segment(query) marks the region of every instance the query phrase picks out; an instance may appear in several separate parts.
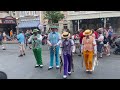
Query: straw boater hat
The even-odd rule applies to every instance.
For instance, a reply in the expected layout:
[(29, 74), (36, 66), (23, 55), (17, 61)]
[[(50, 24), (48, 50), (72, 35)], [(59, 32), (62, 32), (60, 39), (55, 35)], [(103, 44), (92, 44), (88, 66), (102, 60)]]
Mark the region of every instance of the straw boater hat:
[(87, 29), (87, 31), (86, 29), (83, 33), (83, 35), (91, 35), (92, 34), (92, 30)]
[(68, 32), (63, 32), (62, 37), (62, 38), (66, 39), (64, 38), (69, 38), (70, 37), (70, 33)]

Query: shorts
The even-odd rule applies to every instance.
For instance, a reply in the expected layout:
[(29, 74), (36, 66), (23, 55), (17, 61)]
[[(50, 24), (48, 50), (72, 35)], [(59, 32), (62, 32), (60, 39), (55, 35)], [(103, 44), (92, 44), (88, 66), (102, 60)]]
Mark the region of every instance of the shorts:
[(98, 52), (101, 53), (102, 53), (103, 44), (98, 44), (97, 49)]
[(19, 42), (20, 45), (24, 45), (24, 42)]
[(0, 45), (4, 44), (2, 43), (4, 42), (0, 41)]
[(19, 43), (19, 46), (20, 50), (25, 50), (24, 42), (20, 42), (22, 43)]

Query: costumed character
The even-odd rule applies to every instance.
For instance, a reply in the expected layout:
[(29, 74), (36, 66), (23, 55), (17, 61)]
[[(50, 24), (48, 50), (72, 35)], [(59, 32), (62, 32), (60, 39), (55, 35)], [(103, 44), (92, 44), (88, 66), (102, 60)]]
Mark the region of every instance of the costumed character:
[(70, 33), (68, 32), (63, 32), (62, 37), (64, 40), (63, 40), (61, 45), (63, 57), (64, 59), (64, 63), (63, 61), (64, 65), (63, 63), (64, 69), (64, 73), (63, 78), (67, 78), (67, 75), (71, 75), (71, 70), (73, 62), (72, 53), (75, 52), (75, 48), (73, 51), (74, 46), (73, 48), (74, 44), (74, 42), (71, 38), (70, 40)]
[(86, 72), (92, 73), (93, 71), (93, 63), (94, 55), (96, 58), (97, 54), (97, 50), (95, 38), (94, 38), (91, 36), (92, 32), (91, 30), (85, 30), (83, 34), (84, 36), (85, 34), (85, 36), (82, 41), (81, 51), (82, 51), (84, 62), (85, 62)]
[(59, 50), (60, 46), (61, 38), (60, 34), (57, 32), (56, 33), (56, 29), (58, 29), (58, 27), (54, 25), (52, 25), (51, 28), (52, 32), (49, 33), (48, 36), (47, 42), (50, 47), (49, 50), (50, 48), (50, 64), (48, 70), (53, 69), (53, 65), (54, 57), (55, 55), (56, 65), (56, 69), (59, 69), (60, 62), (59, 61)]
[(42, 36), (39, 34), (38, 33), (39, 30), (38, 29), (34, 29), (33, 31), (33, 35), (27, 40), (30, 42), (32, 42), (32, 47), (33, 51), (36, 61), (37, 65), (36, 63), (35, 68), (38, 67), (42, 68), (43, 67), (42, 56), (42, 50), (41, 46), (42, 42)]

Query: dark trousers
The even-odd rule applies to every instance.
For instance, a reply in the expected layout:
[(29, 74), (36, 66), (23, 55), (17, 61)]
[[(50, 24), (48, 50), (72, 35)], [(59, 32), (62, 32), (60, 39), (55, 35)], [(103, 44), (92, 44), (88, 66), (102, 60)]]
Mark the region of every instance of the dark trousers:
[(103, 48), (104, 44), (98, 44), (97, 47), (98, 52), (101, 53), (102, 53)]

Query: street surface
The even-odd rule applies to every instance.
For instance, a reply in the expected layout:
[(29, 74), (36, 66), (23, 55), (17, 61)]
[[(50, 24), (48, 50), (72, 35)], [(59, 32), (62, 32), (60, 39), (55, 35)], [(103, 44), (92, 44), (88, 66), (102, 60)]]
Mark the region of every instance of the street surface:
[[(4, 50), (0, 49), (0, 71), (4, 71), (8, 75), (8, 79), (62, 79), (63, 72), (63, 70), (61, 74), (56, 68), (53, 68), (53, 70), (49, 70), (48, 72), (49, 62), (49, 54), (48, 47), (46, 46), (42, 46), (43, 48), (42, 54), (43, 58), (43, 63), (44, 67), (42, 68), (34, 68), (35, 64), (36, 64), (35, 59), (33, 55), (32, 50), (27, 49), (26, 52), (26, 56), (22, 57), (18, 57), (19, 53), (18, 46), (17, 44), (6, 44), (7, 50), (3, 51)], [(74, 55), (74, 67), (75, 69), (71, 76), (68, 76), (68, 79), (120, 79), (120, 55), (113, 55), (113, 54), (109, 57), (105, 56), (104, 55), (102, 59), (99, 59), (99, 64), (95, 69), (94, 73), (92, 74), (88, 74), (86, 73), (84, 68), (82, 68), (81, 61), (81, 57), (77, 56), (79, 55)], [(54, 64), (55, 66), (55, 63)]]

